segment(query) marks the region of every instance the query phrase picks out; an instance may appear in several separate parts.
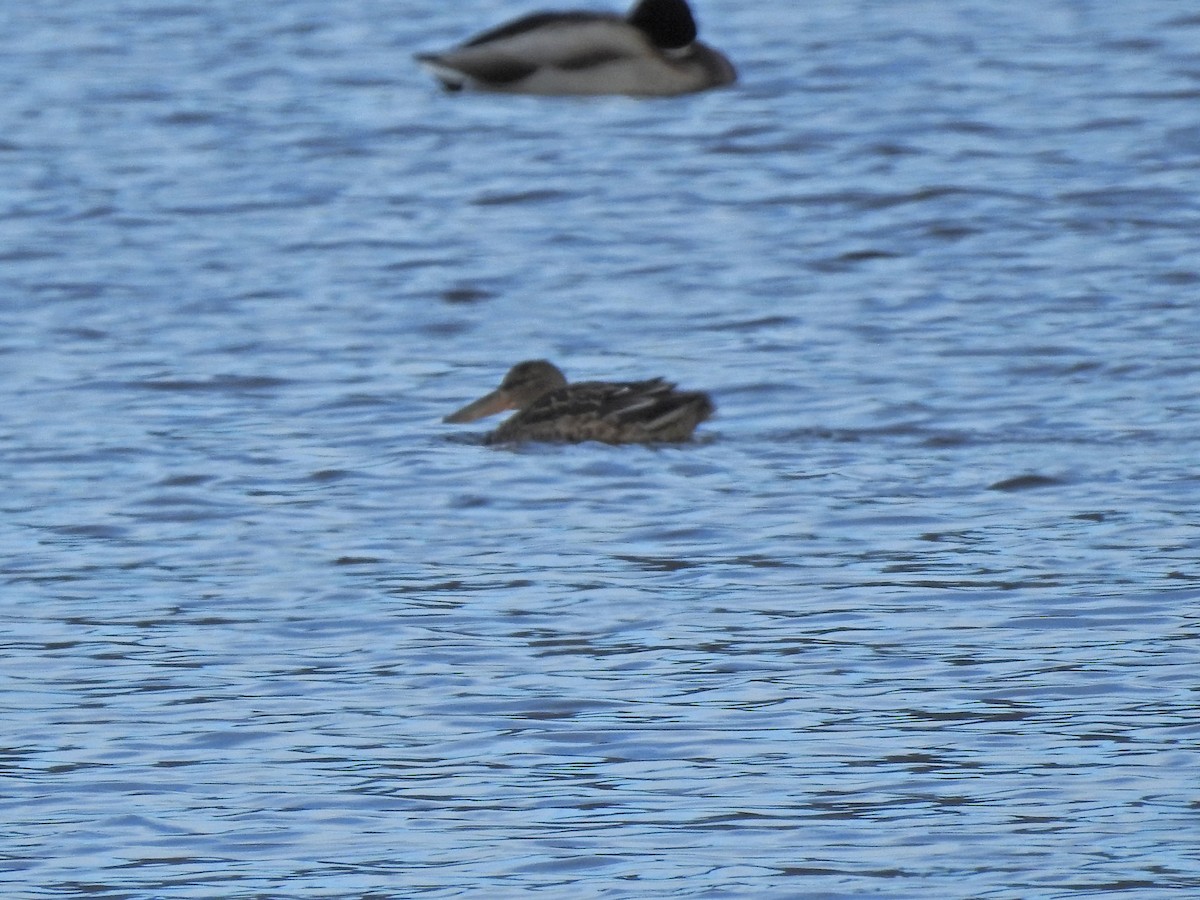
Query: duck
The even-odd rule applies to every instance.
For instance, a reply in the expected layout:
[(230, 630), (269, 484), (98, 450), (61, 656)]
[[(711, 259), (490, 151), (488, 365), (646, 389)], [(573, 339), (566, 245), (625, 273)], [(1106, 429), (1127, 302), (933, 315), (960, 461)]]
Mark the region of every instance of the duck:
[(444, 52), (416, 54), (416, 60), (430, 71), (448, 91), (474, 90), (541, 95), (583, 95), (676, 96), (728, 85), (736, 81), (736, 69), (722, 53), (697, 40), (697, 25), (686, 0), (640, 0), (626, 16), (590, 11), (536, 12), (481, 33)]
[(662, 378), (628, 382), (592, 381), (569, 383), (561, 370), (548, 360), (540, 359), (523, 361), (510, 368), (498, 388), (443, 418), (446, 423), (468, 423), (505, 410), (517, 411), (483, 439), (488, 444), (534, 441), (568, 443), (595, 441), (611, 444), (681, 443), (690, 440), (697, 426), (712, 415), (716, 408), (708, 394), (700, 391), (681, 391)]

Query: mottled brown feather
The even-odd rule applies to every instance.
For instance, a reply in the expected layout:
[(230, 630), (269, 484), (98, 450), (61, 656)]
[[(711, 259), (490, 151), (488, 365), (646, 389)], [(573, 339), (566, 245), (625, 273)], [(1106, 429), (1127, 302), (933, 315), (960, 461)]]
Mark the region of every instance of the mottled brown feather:
[[(708, 394), (696, 391), (678, 391), (675, 385), (660, 378), (631, 382), (592, 382), (567, 383), (559, 370), (546, 360), (533, 360), (514, 365), (497, 390), (446, 418), (450, 421), (467, 421), (500, 408), (514, 408), (518, 411), (485, 438), (488, 443), (528, 441), (578, 442), (592, 440), (615, 444), (677, 442), (688, 441), (699, 424), (713, 414), (714, 406)], [(488, 411), (477, 414), (473, 411), (487, 400)], [(506, 407), (495, 401), (499, 397), (506, 401)]]

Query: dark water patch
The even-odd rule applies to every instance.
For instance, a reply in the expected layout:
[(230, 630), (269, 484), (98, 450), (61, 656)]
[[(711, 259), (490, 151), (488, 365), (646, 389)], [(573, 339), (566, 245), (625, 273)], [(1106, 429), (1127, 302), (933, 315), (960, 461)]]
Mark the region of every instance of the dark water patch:
[(483, 447), (486, 446), (498, 450), (511, 449), (518, 449), (523, 445), (515, 444), (489, 444), (487, 440), (489, 432), (485, 431), (474, 431), (470, 432), (456, 431), (439, 436), (439, 440), (444, 443), (451, 444)]
[(810, 261), (807, 266), (814, 271), (827, 272), (843, 272), (863, 263), (887, 259), (899, 258), (901, 254), (895, 252), (876, 249), (863, 249), (843, 252), (835, 257)]
[(472, 509), (489, 506), (493, 503), (493, 498), (479, 494), (459, 494), (448, 498), (447, 505), (452, 508), (459, 509)]
[(1015, 132), (1011, 129), (980, 120), (963, 119), (946, 121), (940, 125), (946, 132), (970, 135), (978, 135), (1001, 139), (1012, 136)]
[(988, 486), (988, 490), (1007, 492), (1013, 492), (1061, 485), (1065, 483), (1062, 479), (1032, 473), (1013, 477), (992, 483)]
[(902, 205), (924, 203), (962, 197), (973, 198), (980, 197), (1019, 201), (1023, 203), (1040, 201), (1037, 196), (998, 188), (982, 188), (951, 185), (939, 185), (904, 194), (884, 194), (869, 198), (864, 198), (863, 203), (864, 208), (872, 209), (885, 208)]
[(203, 380), (167, 379), (150, 379), (122, 383), (127, 387), (145, 390), (175, 393), (227, 393), (235, 395), (268, 392), (292, 384), (292, 380), (267, 376), (218, 375)]
[(224, 120), (223, 114), (214, 110), (178, 110), (165, 115), (158, 120), (162, 125), (170, 127), (190, 127), (205, 126), (217, 124)]
[(56, 330), (55, 334), (66, 338), (75, 339), (86, 341), (99, 341), (108, 339), (112, 336), (108, 332), (83, 326), (69, 327)]
[(935, 430), (922, 422), (899, 421), (891, 424), (874, 427), (850, 428), (827, 428), (816, 426), (809, 426), (772, 433), (769, 438), (775, 441), (801, 446), (817, 442), (842, 444), (892, 442), (896, 439), (903, 439), (903, 442), (930, 447), (956, 447), (993, 441), (993, 436), (959, 432)]
[(945, 448), (962, 447), (979, 440), (981, 438), (964, 433), (954, 433), (945, 432), (931, 435), (923, 440), (923, 445), (932, 448)]
[(321, 405), (318, 409), (325, 411), (352, 410), (352, 409), (369, 410), (376, 408), (384, 408), (392, 406), (393, 401), (387, 397), (382, 395), (378, 396), (360, 393), (350, 393), (329, 400)]
[(99, 298), (106, 294), (111, 286), (103, 283), (91, 282), (45, 282), (32, 284), (29, 289), (40, 298), (50, 302), (74, 302)]
[(726, 564), (736, 568), (744, 567), (773, 569), (778, 568), (788, 568), (795, 567), (795, 562), (760, 554), (749, 554), (734, 557), (725, 561)]
[(484, 194), (476, 197), (473, 201), (474, 205), (485, 207), (489, 206), (534, 205), (571, 198), (571, 194), (565, 191), (549, 189), (537, 189), (515, 192), (505, 192)]
[[(441, 581), (422, 581), (393, 578), (390, 593), (410, 592), (415, 595), (424, 594), (500, 591), (524, 588), (531, 586), (531, 582), (525, 579), (498, 579), (488, 576), (482, 576), (476, 579), (452, 579)], [(395, 583), (402, 582), (401, 586)]]
[(351, 159), (368, 159), (376, 156), (378, 152), (376, 148), (367, 142), (367, 137), (363, 135), (355, 136), (340, 135), (298, 140), (290, 145), (304, 152), (305, 158), (311, 161), (330, 159), (346, 160)]
[(202, 485), (215, 480), (216, 476), (204, 474), (183, 474), (185, 475), (169, 476), (164, 478), (157, 482), (157, 486), (164, 487), (190, 487)]
[[(575, 636), (550, 635), (536, 636), (531, 634), (524, 636), (530, 648), (536, 651), (538, 656), (543, 657), (568, 656), (578, 655), (587, 656), (594, 656), (604, 652), (608, 653), (619, 652), (616, 648), (609, 647), (602, 651), (596, 647), (591, 639)], [(552, 716), (547, 716), (543, 718), (552, 718)]]
[(353, 238), (355, 239), (338, 239), (315, 242), (307, 242), (288, 244), (281, 247), (282, 252), (304, 255), (325, 253), (334, 251), (351, 250), (366, 251), (370, 253), (394, 253), (400, 255), (405, 255), (412, 250), (412, 244), (407, 241), (384, 239)]
[(1175, 217), (1179, 212), (1198, 208), (1194, 197), (1171, 189), (1152, 187), (1112, 187), (1107, 189), (1064, 192), (1058, 195), (1058, 201), (1110, 212), (1124, 212), (1137, 216), (1130, 221), (1145, 221), (1151, 223), (1155, 220), (1139, 218), (1154, 210), (1162, 211)]
[(305, 209), (327, 205), (336, 195), (335, 191), (325, 190), (315, 190), (300, 194), (282, 194), (271, 199), (216, 202), (207, 204), (182, 205), (164, 208), (162, 212), (167, 215), (199, 218), (214, 217), (237, 217), (249, 214)]
[[(187, 746), (216, 749), (228, 749), (272, 740), (272, 734), (268, 731), (249, 728), (237, 728), (202, 732), (190, 737)], [(162, 689), (171, 689), (165, 684)]]
[(108, 104), (119, 105), (148, 103), (152, 104), (168, 102), (176, 98), (173, 92), (165, 89), (146, 86), (137, 88), (103, 89), (95, 90), (92, 94), (92, 101), (101, 104)]
[(291, 295), (285, 291), (274, 289), (255, 288), (257, 289), (248, 290), (235, 294), (236, 298), (240, 300), (251, 301), (279, 301), (288, 299)]
[(383, 271), (394, 272), (401, 272), (438, 267), (452, 269), (458, 269), (459, 263), (451, 257), (435, 257), (415, 256), (401, 261), (390, 262), (382, 266)]
[(173, 3), (175, 4), (147, 5), (139, 11), (139, 18), (145, 21), (172, 21), (191, 18), (203, 19), (209, 11), (204, 7), (186, 3)]
[(1165, 141), (1168, 146), (1180, 152), (1193, 153), (1200, 153), (1200, 125), (1196, 125), (1171, 129), (1165, 136)]
[(61, 257), (61, 252), (38, 248), (17, 248), (13, 249), (0, 251), (0, 263), (14, 263), (43, 260)]
[(1120, 130), (1132, 128), (1144, 127), (1144, 120), (1132, 117), (1107, 117), (1087, 121), (1078, 126), (1077, 130), (1084, 132), (1097, 131)]
[(789, 316), (769, 315), (760, 317), (729, 319), (701, 326), (706, 330), (721, 332), (752, 332), (788, 326), (796, 324), (797, 320)]
[(394, 79), (382, 76), (362, 74), (354, 74), (352, 75), (340, 75), (326, 79), (324, 82), (330, 86), (336, 88), (365, 89), (388, 89), (394, 87), (396, 83)]
[(9, 458), (13, 462), (26, 466), (47, 465), (85, 466), (102, 462), (116, 462), (141, 460), (145, 458), (146, 450), (144, 446), (101, 446), (86, 451), (76, 452), (43, 452), (37, 451), (12, 453)]
[(849, 429), (828, 429), (816, 427), (807, 427), (799, 429), (791, 429), (779, 432), (773, 435), (774, 440), (787, 444), (817, 441), (823, 441), (839, 443), (854, 443), (863, 440), (863, 434), (857, 430)]
[(1065, 378), (1077, 375), (1094, 373), (1106, 369), (1106, 363), (1098, 359), (1091, 360), (1065, 361), (1061, 363), (1028, 365), (1019, 363), (1011, 368), (1012, 374), (1020, 376), (1031, 376), (1051, 378)]
[(1105, 50), (1126, 51), (1131, 51), (1135, 53), (1147, 53), (1162, 50), (1163, 42), (1159, 39), (1144, 37), (1131, 37), (1121, 39), (1101, 42), (1100, 47)]
[(1119, 93), (1113, 96), (1125, 100), (1153, 102), (1166, 100), (1190, 102), (1200, 99), (1200, 89), (1182, 89), (1167, 91), (1151, 91), (1132, 93)]
[(450, 304), (471, 304), (493, 299), (498, 295), (495, 291), (475, 286), (461, 286), (443, 289), (440, 293), (440, 299), (444, 302)]
[(730, 156), (793, 154), (801, 155), (819, 152), (838, 145), (838, 136), (833, 134), (810, 134), (786, 137), (780, 135), (772, 129), (763, 133), (764, 140), (760, 141), (734, 138), (721, 140), (709, 147), (707, 152), (717, 155), (732, 155)]
[(1080, 345), (1049, 343), (1026, 344), (1016, 345), (1010, 343), (998, 343), (993, 345), (965, 347), (959, 346), (944, 348), (939, 352), (949, 357), (996, 357), (1017, 360), (1041, 356), (1051, 357), (1078, 356), (1083, 355)]
[(61, 526), (50, 529), (53, 533), (66, 537), (79, 537), (91, 539), (110, 540), (120, 540), (128, 536), (128, 529), (117, 526), (102, 524), (77, 524), (68, 526)]
[(703, 564), (693, 560), (664, 557), (653, 557), (630, 554), (613, 554), (613, 558), (633, 564), (648, 571), (665, 572), (671, 572), (696, 567)]
[(418, 329), (420, 333), (432, 337), (453, 337), (473, 331), (475, 327), (475, 323), (465, 320), (447, 320), (423, 323)]
[(185, 523), (225, 519), (239, 510), (235, 504), (195, 494), (163, 493), (139, 500), (132, 504), (139, 509), (136, 515), (137, 521), (170, 522)]
[(967, 544), (979, 544), (986, 541), (986, 537), (982, 533), (966, 531), (955, 531), (951, 532), (928, 532), (917, 535), (918, 539), (932, 543), (949, 542)]
[(901, 157), (923, 155), (925, 151), (914, 145), (886, 141), (868, 146), (862, 149), (869, 154), (891, 159)]
[(1184, 270), (1180, 269), (1162, 273), (1154, 276), (1155, 280), (1162, 284), (1173, 286), (1186, 286), (1190, 287), (1200, 283), (1200, 272), (1192, 270)]
[(923, 232), (926, 236), (946, 242), (956, 242), (985, 233), (985, 229), (977, 226), (971, 226), (953, 222), (938, 222), (926, 225)]
[(568, 857), (552, 862), (525, 862), (515, 867), (516, 871), (531, 874), (562, 876), (569, 874), (593, 872), (593, 870), (623, 865), (627, 862), (624, 857), (607, 854), (593, 854), (595, 855)]
[(344, 480), (353, 476), (355, 474), (347, 470), (337, 469), (322, 469), (309, 473), (308, 480), (320, 483), (329, 483)]

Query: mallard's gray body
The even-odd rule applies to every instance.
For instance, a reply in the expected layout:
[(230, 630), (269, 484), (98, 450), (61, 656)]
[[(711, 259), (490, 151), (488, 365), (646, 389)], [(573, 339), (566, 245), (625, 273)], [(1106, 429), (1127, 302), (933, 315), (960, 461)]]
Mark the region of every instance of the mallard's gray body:
[(723, 54), (697, 40), (696, 24), (685, 0), (641, 0), (626, 17), (595, 12), (548, 12), (532, 14), (485, 32), (448, 51), (416, 56), (450, 90), (464, 89), (550, 95), (620, 94), (638, 96), (666, 96), (690, 93), (729, 84), (736, 80), (735, 68)]

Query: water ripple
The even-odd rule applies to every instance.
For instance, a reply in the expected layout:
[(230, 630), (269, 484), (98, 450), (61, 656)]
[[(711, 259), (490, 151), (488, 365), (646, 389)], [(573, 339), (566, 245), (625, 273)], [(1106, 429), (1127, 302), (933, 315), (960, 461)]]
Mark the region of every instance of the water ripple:
[[(9, 776), (0, 884), (17, 897), (518, 896), (1031, 896), (1195, 890), (1195, 672), (1200, 365), (1195, 361), (1196, 77), (1197, 19), (1165, 3), (1017, 5), (975, 0), (929, 14), (928, 3), (764, 5), (694, 0), (704, 32), (740, 65), (736, 89), (665, 101), (444, 96), (409, 61), (412, 52), (467, 33), (464, 7), (420, 3), (400, 18), (376, 3), (152, 4), (135, 15), (73, 1), (0, 13), (0, 87), (6, 191), (0, 203), (0, 355), (9, 391), (0, 412), (5, 728), (0, 764)], [(713, 392), (720, 412), (685, 447), (484, 446), (481, 426), (446, 426), (441, 418), (518, 360), (547, 356), (577, 379), (666, 377)]]

